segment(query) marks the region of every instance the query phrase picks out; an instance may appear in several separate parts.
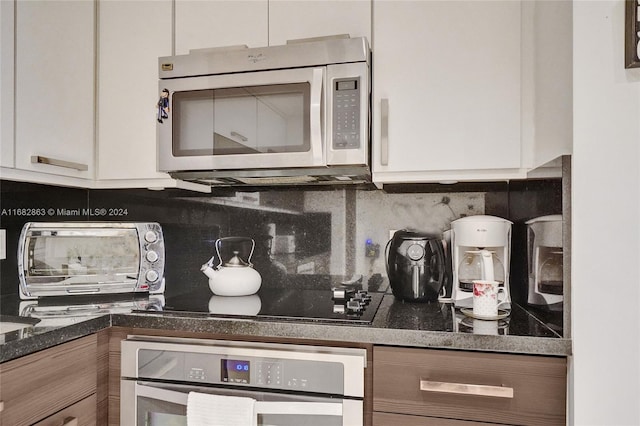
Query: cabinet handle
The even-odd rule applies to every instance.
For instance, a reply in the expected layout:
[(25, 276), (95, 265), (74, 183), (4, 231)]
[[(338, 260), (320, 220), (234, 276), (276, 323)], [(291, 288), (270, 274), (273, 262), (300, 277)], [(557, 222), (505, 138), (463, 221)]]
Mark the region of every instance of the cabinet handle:
[(388, 165), (389, 143), (389, 108), (388, 99), (384, 98), (386, 99), (381, 99), (381, 105), (380, 103), (381, 111), (381, 153), (380, 151), (381, 159), (381, 165), (386, 166)]
[(31, 164), (45, 164), (67, 168), (74, 169), (80, 171), (88, 171), (88, 165), (84, 164), (78, 163), (46, 157), (40, 156), (31, 156)]
[(64, 419), (62, 425), (60, 426), (78, 426), (78, 421), (77, 417), (68, 417)]
[(453, 394), (472, 395), (505, 398), (514, 398), (514, 392), (513, 388), (500, 386), (495, 386), (455, 383), (430, 381), (424, 380), (420, 380), (420, 390), (427, 392), (452, 393)]
[(1, 413), (4, 409), (4, 401), (0, 401), (0, 411)]
[(244, 142), (248, 141), (248, 138), (237, 132), (233, 131), (231, 131), (230, 135), (239, 139)]

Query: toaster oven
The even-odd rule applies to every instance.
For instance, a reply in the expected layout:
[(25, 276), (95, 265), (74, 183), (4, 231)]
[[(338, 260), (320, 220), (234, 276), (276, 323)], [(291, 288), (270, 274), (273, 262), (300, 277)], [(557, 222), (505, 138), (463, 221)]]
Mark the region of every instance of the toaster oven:
[(60, 296), (144, 292), (155, 294), (164, 293), (164, 240), (161, 227), (157, 222), (29, 222), (24, 225), (19, 239), (18, 252), (19, 291), (21, 299), (33, 299), (49, 296)]

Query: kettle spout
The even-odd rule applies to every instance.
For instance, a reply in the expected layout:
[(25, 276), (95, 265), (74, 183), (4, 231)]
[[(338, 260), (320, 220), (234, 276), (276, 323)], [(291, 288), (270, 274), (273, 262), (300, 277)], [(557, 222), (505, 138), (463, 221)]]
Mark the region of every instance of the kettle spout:
[(212, 262), (214, 258), (212, 257), (208, 262), (202, 265), (201, 270), (209, 279), (213, 279), (216, 271), (212, 268)]

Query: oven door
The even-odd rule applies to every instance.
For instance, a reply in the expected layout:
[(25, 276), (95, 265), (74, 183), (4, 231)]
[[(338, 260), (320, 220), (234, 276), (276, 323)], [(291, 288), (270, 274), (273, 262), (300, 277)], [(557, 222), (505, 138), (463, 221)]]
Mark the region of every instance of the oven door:
[(121, 380), (121, 424), (136, 426), (187, 426), (187, 394), (192, 391), (220, 395), (249, 397), (256, 400), (254, 425), (262, 426), (363, 426), (363, 401), (359, 400), (276, 393), (239, 390), (220, 388), (128, 380)]
[(297, 167), (317, 167), (327, 165), (322, 143), (324, 129), (323, 93), (325, 85), (326, 67), (305, 68), (181, 78), (160, 81), (159, 90), (169, 90), (169, 107), (165, 118), (158, 116), (158, 134), (159, 170), (168, 172), (179, 171), (250, 169)]

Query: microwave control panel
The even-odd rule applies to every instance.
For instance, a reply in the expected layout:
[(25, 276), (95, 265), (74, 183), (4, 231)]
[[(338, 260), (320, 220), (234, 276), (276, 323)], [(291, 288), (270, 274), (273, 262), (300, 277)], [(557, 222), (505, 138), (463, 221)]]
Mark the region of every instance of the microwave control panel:
[(361, 144), (360, 125), (360, 113), (361, 109), (360, 100), (360, 78), (342, 78), (333, 81), (332, 95), (333, 107), (333, 149), (359, 149)]

